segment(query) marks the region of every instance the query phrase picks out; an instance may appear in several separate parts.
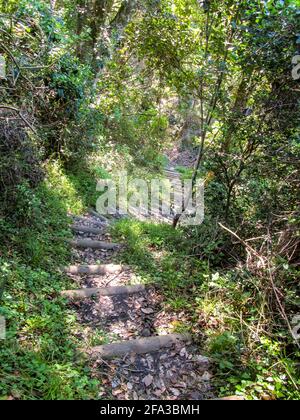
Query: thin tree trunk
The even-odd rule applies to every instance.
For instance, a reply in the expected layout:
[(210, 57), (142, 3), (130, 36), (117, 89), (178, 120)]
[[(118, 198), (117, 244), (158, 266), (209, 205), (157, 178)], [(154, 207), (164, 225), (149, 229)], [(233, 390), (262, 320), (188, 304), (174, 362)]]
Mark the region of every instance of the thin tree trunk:
[(56, 0), (50, 0), (50, 7), (51, 13), (53, 13), (55, 9), (56, 4)]
[[(199, 168), (204, 156), (205, 150), (205, 142), (208, 130), (212, 123), (213, 119), (213, 114), (218, 102), (220, 91), (224, 77), (224, 72), (221, 72), (219, 75), (215, 91), (213, 96), (212, 96), (207, 115), (204, 122), (203, 84), (203, 80), (202, 78), (200, 89), (201, 110), (202, 118), (202, 133), (201, 144), (199, 150), (197, 161), (195, 165), (194, 171), (192, 179), (191, 188), (187, 199), (184, 204), (182, 213), (174, 216), (173, 223), (173, 227), (176, 228), (182, 215), (186, 210), (193, 193), (198, 173)], [(210, 15), (209, 7), (208, 7), (206, 27), (206, 36), (205, 55), (207, 59), (208, 54), (208, 50), (210, 35), (210, 27), (209, 23)], [(228, 38), (223, 60), (225, 62), (227, 62), (229, 47), (234, 34), (234, 30), (232, 29), (231, 20), (229, 25), (230, 29), (230, 34)], [(232, 19), (236, 19), (239, 12), (237, 8), (237, 15)]]
[[(77, 17), (76, 30), (76, 34), (79, 38), (81, 35), (85, 25), (86, 11), (86, 1), (84, 0), (78, 0), (77, 5)], [(83, 53), (83, 43), (80, 39), (77, 44), (76, 53), (78, 58), (82, 59), (84, 54)]]
[[(198, 171), (204, 155), (204, 148), (206, 135), (206, 131), (202, 135), (202, 137), (201, 144), (199, 149), (198, 156), (194, 169), (194, 171), (192, 179), (192, 183), (190, 191), (188, 196), (184, 204), (183, 210), (183, 214), (187, 208), (193, 193), (194, 187), (196, 182)], [(173, 227), (176, 228), (181, 217), (181, 214), (176, 214), (173, 220)]]

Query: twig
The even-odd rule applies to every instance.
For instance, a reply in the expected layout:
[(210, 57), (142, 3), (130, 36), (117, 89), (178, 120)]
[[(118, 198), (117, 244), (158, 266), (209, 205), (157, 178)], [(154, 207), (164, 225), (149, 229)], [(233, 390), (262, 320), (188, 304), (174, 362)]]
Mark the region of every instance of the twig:
[(228, 232), (240, 242), (259, 259), (263, 266), (265, 266), (265, 260), (263, 256), (262, 256), (253, 248), (246, 242), (241, 238), (234, 232), (222, 224), (223, 223), (218, 222), (219, 226), (223, 229)]
[(31, 129), (34, 134), (37, 134), (37, 131), (35, 129), (29, 122), (22, 114), (20, 109), (16, 108), (11, 106), (5, 105), (0, 104), (0, 109), (5, 109), (10, 110), (16, 112), (27, 126)]
[(128, 268), (126, 269), (125, 269), (121, 272), (123, 273), (119, 273), (117, 274), (111, 279), (106, 282), (105, 287), (106, 287), (111, 283), (122, 274), (124, 274), (130, 272), (130, 269)]
[[(274, 282), (272, 271), (271, 269), (269, 260), (267, 261), (268, 265), (268, 269), (270, 281), (273, 290), (279, 309), (280, 314), (286, 323), (294, 341), (297, 347), (300, 349), (300, 345), (296, 339), (294, 337), (293, 331), (291, 325), (285, 312), (285, 310), (281, 302), (280, 297), (280, 296), (283, 297), (282, 293), (279, 291)], [(218, 223), (220, 227), (228, 232), (237, 239), (250, 251), (260, 260), (263, 266), (264, 268), (265, 266), (265, 259), (253, 248), (242, 239), (234, 232), (232, 231), (221, 223)]]
[(269, 261), (268, 262), (268, 266), (269, 276), (272, 288), (278, 305), (280, 314), (286, 323), (290, 332), (291, 335), (297, 347), (300, 349), (300, 345), (299, 343), (294, 336), (293, 330), (287, 316), (284, 308), (281, 302), (279, 295), (280, 293), (278, 289), (275, 285), (273, 276)]
[(21, 69), (21, 68), (18, 62), (11, 51), (3, 44), (1, 42), (0, 47), (1, 48), (5, 50), (10, 57), (13, 62), (17, 68), (19, 72), (19, 73), (16, 79), (14, 79), (14, 85), (15, 85), (19, 76), (20, 75), (25, 81), (31, 85), (31, 87), (34, 87), (30, 80), (25, 76), (22, 74)]

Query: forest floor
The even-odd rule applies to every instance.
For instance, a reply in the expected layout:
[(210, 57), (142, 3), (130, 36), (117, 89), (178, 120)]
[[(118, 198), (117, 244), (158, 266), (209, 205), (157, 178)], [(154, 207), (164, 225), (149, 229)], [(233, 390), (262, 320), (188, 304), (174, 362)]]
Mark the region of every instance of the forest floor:
[[(211, 383), (212, 376), (210, 360), (199, 352), (199, 344), (193, 344), (191, 338), (184, 333), (188, 339), (180, 339), (186, 315), (184, 310), (175, 311), (167, 303), (158, 280), (153, 279), (148, 284), (132, 266), (124, 266), (118, 271), (111, 269), (121, 263), (127, 245), (126, 240), (115, 249), (109, 250), (85, 248), (73, 250), (73, 265), (68, 274), (76, 286), (85, 295), (81, 299), (72, 296), (72, 291), (66, 291), (70, 298), (70, 307), (76, 311), (77, 321), (80, 325), (80, 341), (82, 345), (81, 351), (86, 353), (95, 378), (100, 379), (103, 385), (99, 395), (102, 398), (113, 398), (123, 400), (152, 399), (173, 400), (181, 399), (194, 400), (212, 399), (214, 395)], [(88, 214), (83, 218), (75, 218), (73, 223), (77, 224), (76, 240), (87, 239), (111, 243), (111, 226), (121, 222), (113, 218), (107, 223), (93, 212)], [(130, 343), (142, 338), (145, 350), (124, 351), (117, 358), (112, 351), (108, 358), (102, 354), (101, 349), (112, 349), (104, 345), (111, 343)], [(77, 273), (75, 268), (93, 266), (93, 273), (100, 264), (110, 268), (111, 273), (98, 275), (94, 274)], [(173, 337), (166, 346), (159, 344), (157, 348), (147, 351), (148, 341), (155, 337)], [(138, 284), (145, 290), (134, 293), (114, 293), (114, 287)], [(101, 234), (80, 232), (80, 227), (96, 229), (100, 228)], [(159, 214), (150, 221), (160, 227)], [(92, 288), (96, 291), (92, 296), (85, 296)], [(103, 343), (104, 347), (91, 346), (91, 343)], [(102, 292), (109, 290), (112, 295)], [(153, 249), (153, 258), (157, 258)], [(179, 338), (173, 339), (176, 333)], [(161, 221), (166, 224), (165, 218)], [(186, 157), (184, 163), (190, 158)]]
[[(267, 325), (261, 322), (261, 295), (255, 291), (259, 280), (235, 264), (225, 267), (218, 265), (218, 252), (204, 249), (205, 237), (181, 226), (175, 230), (167, 217), (153, 214), (149, 217), (104, 218), (94, 212), (85, 213), (99, 198), (94, 183), (104, 171), (67, 173), (56, 164), (49, 164), (47, 178), (36, 193), (35, 202), (39, 209), (43, 202), (43, 211), (27, 215), (35, 221), (35, 227), (17, 229), (13, 244), (21, 255), (4, 258), (0, 255), (0, 277), (6, 280), (0, 313), (7, 320), (7, 336), (0, 343), (1, 370), (0, 375), (0, 399), (41, 399), (52, 400), (127, 399), (196, 400), (235, 395), (234, 399), (265, 399), (298, 398), (298, 383), (297, 366), (292, 358), (282, 352), (278, 342), (261, 332)], [(167, 173), (180, 172), (183, 177), (189, 175), (194, 159), (193, 151), (183, 152), (174, 148), (168, 154), (164, 162)], [(149, 180), (149, 172), (140, 174)], [(117, 356), (107, 358), (117, 351)]]

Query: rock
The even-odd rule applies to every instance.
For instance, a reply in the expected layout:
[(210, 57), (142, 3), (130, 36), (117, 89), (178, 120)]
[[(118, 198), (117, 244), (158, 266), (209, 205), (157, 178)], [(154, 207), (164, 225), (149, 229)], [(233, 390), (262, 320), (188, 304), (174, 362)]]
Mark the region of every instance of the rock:
[(112, 388), (117, 388), (120, 384), (120, 382), (118, 378), (114, 378), (116, 379), (113, 379), (111, 384)]
[(199, 355), (198, 354), (195, 358), (196, 361), (200, 363), (199, 364), (209, 365), (210, 363), (210, 359), (207, 357)]
[(180, 356), (182, 357), (186, 357), (187, 356), (187, 352), (185, 347), (183, 347), (180, 351)]
[(148, 328), (144, 328), (141, 333), (141, 336), (145, 337), (149, 337), (151, 336), (151, 332)]

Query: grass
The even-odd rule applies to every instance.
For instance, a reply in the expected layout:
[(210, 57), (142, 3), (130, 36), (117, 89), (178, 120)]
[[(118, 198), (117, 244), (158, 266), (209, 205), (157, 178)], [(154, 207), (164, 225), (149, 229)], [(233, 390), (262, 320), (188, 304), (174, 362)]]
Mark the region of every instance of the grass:
[(183, 290), (189, 288), (190, 284), (197, 281), (192, 272), (199, 266), (199, 262), (188, 258), (186, 254), (189, 247), (188, 240), (185, 239), (181, 231), (175, 230), (170, 226), (166, 224), (157, 224), (128, 220), (123, 220), (114, 225), (112, 233), (116, 240), (125, 241), (127, 245), (126, 249), (122, 256), (124, 262), (133, 266), (137, 274), (144, 278), (145, 282), (157, 284), (170, 293), (171, 300), (178, 296), (173, 295), (172, 291), (180, 288)]
[[(85, 358), (79, 349), (83, 346), (80, 337), (81, 328), (76, 321), (75, 313), (68, 305), (67, 301), (59, 296), (61, 290), (74, 287), (71, 281), (59, 271), (59, 267), (70, 263), (70, 251), (66, 244), (56, 238), (71, 236), (68, 226), (67, 212), (79, 214), (92, 204), (95, 197), (95, 177), (91, 177), (91, 172), (82, 170), (71, 173), (64, 171), (58, 163), (50, 163), (47, 167), (47, 177), (34, 192), (25, 185), (20, 188), (20, 196), (14, 217), (10, 220), (2, 220), (0, 266), (1, 304), (0, 315), (5, 317), (7, 325), (6, 340), (0, 340), (0, 357), (1, 361), (0, 382), (0, 399), (42, 399), (51, 400), (74, 399), (96, 399), (101, 389), (101, 383), (93, 377)], [(106, 340), (105, 335), (99, 333), (89, 339), (98, 344)]]
[[(67, 212), (79, 214), (96, 202), (95, 178), (108, 176), (100, 167), (87, 168), (81, 167), (66, 172), (58, 163), (49, 163), (47, 167), (47, 177), (36, 190), (30, 189), (26, 184), (19, 187), (19, 198), (13, 215), (8, 219), (0, 219), (0, 314), (7, 320), (7, 338), (0, 341), (0, 399), (97, 399), (102, 386), (101, 381), (94, 377), (84, 356), (81, 352), (83, 328), (76, 322), (75, 313), (60, 295), (61, 290), (74, 287), (71, 281), (58, 270), (59, 266), (70, 264), (70, 250), (64, 242), (56, 239), (71, 235), (68, 226)], [(133, 267), (137, 278), (146, 283), (154, 283), (161, 288), (166, 306), (172, 311), (185, 313), (185, 322), (173, 323), (176, 331), (191, 331), (204, 352), (213, 360), (215, 368), (214, 382), (220, 396), (231, 394), (243, 395), (250, 399), (300, 399), (299, 368), (296, 361), (300, 354), (295, 349), (287, 331), (280, 319), (269, 319), (265, 314), (267, 296), (261, 290), (261, 278), (257, 278), (240, 268), (217, 269), (213, 256), (209, 261), (197, 258), (192, 251), (197, 244), (185, 230), (175, 230), (170, 226), (123, 219), (112, 227), (112, 235), (117, 240), (126, 242), (127, 246), (120, 257), (123, 262)], [(85, 345), (96, 345), (108, 342), (104, 331), (85, 331)]]

